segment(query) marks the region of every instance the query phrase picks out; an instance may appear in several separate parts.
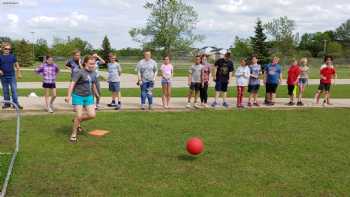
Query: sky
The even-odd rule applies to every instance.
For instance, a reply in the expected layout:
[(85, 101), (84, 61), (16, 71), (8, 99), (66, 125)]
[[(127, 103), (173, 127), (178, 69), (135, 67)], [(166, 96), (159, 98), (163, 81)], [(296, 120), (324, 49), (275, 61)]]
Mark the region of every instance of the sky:
[[(23, 38), (30, 40), (41, 38), (48, 40), (50, 44), (54, 38), (80, 37), (88, 41), (96, 48), (100, 48), (103, 37), (107, 35), (111, 41), (112, 47), (118, 49), (128, 47), (140, 47), (139, 43), (134, 42), (129, 35), (128, 31), (134, 27), (142, 27), (146, 22), (149, 12), (142, 7), (147, 0), (23, 0), (0, 0), (0, 36), (7, 36), (16, 39)], [(182, 0), (188, 4), (192, 5), (199, 15), (199, 19), (195, 32), (205, 36), (205, 40), (200, 43), (196, 43), (194, 47), (213, 46), (224, 48), (229, 48), (233, 43), (235, 35), (246, 39), (254, 34), (254, 27), (258, 16), (264, 23), (278, 17), (285, 16), (297, 22), (295, 31), (300, 33), (333, 30), (350, 18), (350, 0), (344, 0)], [(9, 4), (9, 2), (19, 2), (16, 4)]]

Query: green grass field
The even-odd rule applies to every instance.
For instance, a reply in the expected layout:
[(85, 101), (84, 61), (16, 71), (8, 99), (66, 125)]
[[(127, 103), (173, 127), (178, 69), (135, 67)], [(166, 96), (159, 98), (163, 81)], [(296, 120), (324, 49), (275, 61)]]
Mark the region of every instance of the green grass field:
[[(350, 98), (350, 85), (337, 85), (332, 87), (331, 94), (332, 98)], [(137, 97), (141, 94), (139, 88), (128, 88), (126, 89), (122, 89), (122, 97)], [(186, 97), (188, 93), (188, 88), (172, 88), (172, 97)], [(304, 96), (306, 98), (313, 98), (316, 91), (317, 91), (318, 85), (310, 85), (306, 90)], [(287, 90), (287, 86), (280, 86), (277, 93), (278, 97), (288, 97)], [(26, 96), (33, 91), (30, 89), (18, 89), (18, 94), (21, 96)], [(57, 89), (58, 96), (66, 96), (68, 90), (64, 89)], [(153, 94), (154, 96), (159, 97), (163, 94), (160, 88), (155, 88)], [(111, 92), (107, 89), (102, 89), (102, 96), (104, 97), (111, 96)], [(229, 97), (236, 96), (236, 88), (232, 87), (229, 90)], [(35, 89), (36, 94), (42, 97), (44, 93), (43, 89)], [(212, 97), (215, 95), (214, 88), (209, 88), (209, 96)], [(263, 86), (260, 90), (259, 94), (260, 98), (264, 96), (265, 89)], [(2, 95), (2, 91), (0, 88), (0, 96)], [(245, 96), (248, 96), (248, 93), (245, 93)]]
[[(12, 179), (9, 186), (8, 196), (148, 196), (347, 196), (350, 192), (350, 142), (349, 121), (350, 111), (346, 109), (301, 109), (287, 111), (281, 110), (205, 111), (199, 112), (137, 113), (133, 112), (111, 113), (98, 113), (97, 119), (82, 125), (88, 130), (99, 128), (112, 131), (109, 135), (99, 139), (83, 134), (77, 144), (70, 144), (68, 140), (72, 115), (38, 116), (27, 116), (23, 118), (21, 141), (21, 148)], [(189, 156), (184, 149), (186, 139), (193, 136), (200, 136), (205, 142), (205, 152), (197, 157)], [(13, 137), (15, 122), (9, 120), (0, 120), (0, 139)], [(1, 146), (10, 145), (10, 140), (6, 140)]]
[[(17, 80), (19, 82), (40, 82), (42, 81), (42, 77), (34, 72), (35, 71), (22, 71), (22, 78)], [(56, 81), (61, 82), (70, 81), (70, 73), (64, 72), (58, 73)]]

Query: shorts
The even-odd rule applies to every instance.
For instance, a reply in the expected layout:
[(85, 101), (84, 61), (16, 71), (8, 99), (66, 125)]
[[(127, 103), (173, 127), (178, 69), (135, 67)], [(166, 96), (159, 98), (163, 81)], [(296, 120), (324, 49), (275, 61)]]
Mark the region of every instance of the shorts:
[(120, 82), (109, 82), (109, 91), (114, 92), (119, 92), (120, 90)]
[(294, 93), (295, 85), (288, 85), (288, 95), (290, 96), (294, 95)]
[(44, 88), (51, 89), (55, 89), (56, 88), (56, 84), (54, 83), (43, 83), (42, 87)]
[(278, 85), (279, 84), (266, 84), (266, 93), (276, 93)]
[(301, 86), (306, 86), (304, 85), (308, 84), (308, 79), (304, 78), (300, 78), (298, 82), (298, 85)]
[(190, 89), (193, 91), (200, 91), (201, 87), (201, 83), (198, 83), (192, 82), (190, 86)]
[(330, 90), (331, 84), (320, 83), (319, 88), (317, 88), (321, 91), (325, 91), (329, 92)]
[(161, 80), (161, 85), (171, 85), (171, 79), (167, 79), (163, 78)]
[(94, 105), (94, 99), (93, 95), (85, 96), (80, 96), (73, 93), (72, 96), (72, 104), (76, 106), (89, 106)]
[(259, 91), (260, 87), (260, 85), (258, 84), (254, 85), (248, 85), (248, 92), (251, 93), (257, 93)]
[(216, 81), (215, 90), (218, 92), (227, 92), (228, 86), (228, 82)]

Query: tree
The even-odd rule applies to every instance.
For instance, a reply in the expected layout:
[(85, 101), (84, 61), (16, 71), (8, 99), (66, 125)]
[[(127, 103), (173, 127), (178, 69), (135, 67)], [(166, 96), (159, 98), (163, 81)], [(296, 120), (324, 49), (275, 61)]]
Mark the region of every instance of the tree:
[(299, 49), (304, 50), (306, 50), (310, 51), (311, 55), (314, 57), (318, 57), (322, 55), (324, 55), (324, 50), (325, 42), (329, 42), (333, 41), (332, 35), (328, 32), (318, 32), (314, 33), (306, 33), (302, 35), (301, 40), (299, 45)]
[(330, 55), (331, 55), (338, 58), (338, 57), (342, 57), (343, 55), (343, 47), (340, 43), (336, 42), (330, 42), (328, 45), (327, 50), (327, 54)]
[(78, 38), (69, 39), (65, 40), (60, 38), (54, 38), (53, 41), (52, 52), (54, 56), (69, 57), (74, 50), (80, 50), (83, 56), (84, 55), (91, 53), (92, 49), (92, 45), (86, 41), (82, 40), (83, 39), (76, 37)]
[(266, 40), (267, 40), (267, 36), (265, 35), (264, 30), (262, 23), (262, 21), (258, 18), (255, 29), (255, 36), (250, 38), (251, 40), (252, 49), (254, 54), (256, 54), (261, 64), (267, 64), (269, 61), (269, 53), (268, 46)]
[(193, 7), (184, 3), (182, 0), (156, 0), (153, 2), (146, 2), (145, 9), (150, 10), (151, 13), (147, 20), (146, 26), (142, 28), (133, 28), (128, 32), (134, 41), (141, 43), (144, 48), (149, 48), (155, 50), (160, 50), (164, 53), (170, 53), (173, 51), (190, 51), (191, 47), (194, 43), (203, 39), (203, 36), (194, 34), (193, 32), (198, 21), (198, 16)]
[(38, 39), (36, 42), (34, 49), (35, 53), (35, 60), (38, 60), (43, 57), (49, 54), (49, 49), (47, 41), (44, 39)]
[(246, 58), (252, 55), (253, 50), (250, 45), (250, 40), (248, 39), (242, 39), (237, 36), (235, 37), (234, 48), (231, 48), (231, 52), (236, 59), (245, 58)]
[(15, 41), (13, 47), (15, 55), (16, 53), (18, 63), (23, 67), (28, 67), (33, 66), (34, 60), (32, 48), (32, 45), (23, 39), (24, 40), (19, 41)]
[(107, 36), (105, 36), (102, 42), (102, 50), (100, 51), (101, 55), (101, 56), (104, 60), (108, 60), (108, 55), (111, 51), (112, 53), (112, 48), (109, 40)]
[(336, 35), (337, 40), (341, 41), (345, 41), (350, 42), (350, 19), (345, 22), (346, 23), (341, 24), (341, 26), (337, 28), (335, 33)]

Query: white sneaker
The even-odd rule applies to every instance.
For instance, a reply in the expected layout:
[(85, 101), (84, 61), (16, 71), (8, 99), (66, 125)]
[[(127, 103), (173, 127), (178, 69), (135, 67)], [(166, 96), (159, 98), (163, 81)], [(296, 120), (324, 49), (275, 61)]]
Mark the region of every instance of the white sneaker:
[(186, 108), (192, 108), (192, 107), (191, 103), (187, 103)]
[(50, 105), (48, 108), (48, 112), (51, 113), (53, 113), (54, 112), (52, 108), (51, 107)]
[(196, 104), (195, 102), (194, 107), (198, 109), (200, 108), (200, 105), (197, 103)]

